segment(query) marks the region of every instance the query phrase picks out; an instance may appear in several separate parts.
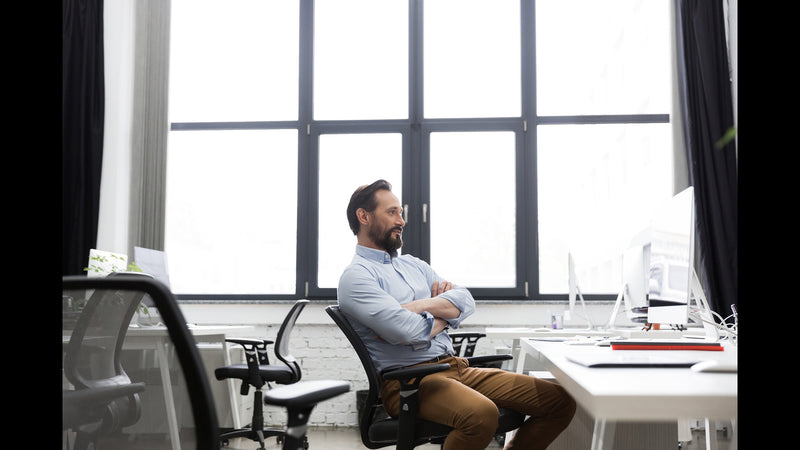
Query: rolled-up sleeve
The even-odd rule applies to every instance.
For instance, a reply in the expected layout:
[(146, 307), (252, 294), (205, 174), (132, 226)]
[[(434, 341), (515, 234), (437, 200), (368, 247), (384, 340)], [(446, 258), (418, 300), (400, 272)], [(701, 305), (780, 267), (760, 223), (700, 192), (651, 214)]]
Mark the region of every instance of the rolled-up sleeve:
[(424, 349), (430, 346), (430, 335), (433, 324), (433, 318), (411, 312), (401, 307), (398, 301), (380, 287), (374, 275), (364, 266), (355, 264), (348, 267), (340, 278), (337, 295), (340, 307), (344, 312), (355, 318), (361, 323), (368, 327), (381, 339), (393, 345), (409, 345), (415, 349)]
[(455, 329), (459, 327), (460, 323), (475, 312), (475, 301), (468, 289), (461, 287), (454, 287), (454, 288), (438, 296), (448, 300), (461, 311), (458, 317), (451, 319), (445, 319), (451, 327)]

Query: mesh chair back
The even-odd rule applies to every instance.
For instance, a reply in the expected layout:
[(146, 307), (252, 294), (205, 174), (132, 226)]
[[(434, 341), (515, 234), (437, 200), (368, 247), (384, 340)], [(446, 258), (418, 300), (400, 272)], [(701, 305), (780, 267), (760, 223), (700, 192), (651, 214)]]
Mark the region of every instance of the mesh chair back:
[[(73, 415), (88, 409), (88, 402), (99, 401), (110, 396), (116, 388), (136, 387), (140, 403), (140, 414), (116, 421), (114, 433), (103, 433), (93, 438), (96, 448), (152, 448), (162, 446), (166, 439), (175, 447), (210, 450), (218, 450), (220, 445), (216, 410), (204, 367), (195, 340), (173, 295), (162, 283), (147, 275), (126, 273), (102, 278), (91, 278), (83, 276), (66, 276), (62, 278), (62, 297), (64, 313), (63, 338), (65, 344), (63, 398), (69, 401), (71, 408), (64, 408), (61, 413)], [(158, 310), (163, 326), (142, 326), (134, 319), (139, 302), (148, 296)], [(62, 423), (69, 423), (65, 439), (75, 439), (75, 448), (88, 448), (80, 442), (86, 428), (62, 416)], [(125, 401), (117, 401), (103, 408), (102, 427), (109, 423), (108, 419), (125, 407)], [(123, 390), (127, 399), (129, 390)]]
[(300, 380), (302, 375), (300, 367), (294, 356), (291, 353), (289, 347), (290, 337), (296, 323), (297, 319), (302, 311), (309, 302), (308, 300), (301, 299), (294, 304), (282, 323), (276, 338), (275, 347), (275, 354), (277, 358), (291, 368), (294, 373), (294, 378), (293, 383)]
[(363, 444), (369, 448), (377, 448), (385, 446), (376, 444), (369, 433), (370, 428), (375, 420), (383, 419), (388, 417), (383, 409), (380, 397), (380, 384), (379, 374), (363, 342), (341, 310), (336, 305), (326, 306), (326, 311), (345, 335), (358, 356), (365, 371), (368, 381), (368, 390), (363, 409), (359, 418), (359, 426)]

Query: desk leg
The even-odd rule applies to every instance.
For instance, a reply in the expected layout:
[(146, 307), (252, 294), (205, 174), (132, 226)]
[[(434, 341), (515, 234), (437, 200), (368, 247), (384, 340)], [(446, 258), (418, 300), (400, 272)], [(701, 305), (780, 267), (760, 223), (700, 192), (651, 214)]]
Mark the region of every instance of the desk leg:
[(180, 450), (180, 444), (174, 397), (171, 384), (171, 378), (169, 370), (167, 354), (168, 344), (164, 339), (156, 345), (156, 355), (158, 359), (160, 368), (162, 384), (166, 409), (172, 450)]
[[(234, 429), (239, 429), (243, 427), (239, 416), (239, 411), (237, 399), (239, 394), (236, 389), (235, 383), (233, 378), (229, 378), (227, 381), (228, 390), (228, 394), (230, 401), (232, 420)], [(224, 334), (221, 338), (223, 355), (224, 366), (229, 366), (231, 363), (230, 355), (229, 353), (230, 349), (228, 346)]]
[(706, 450), (717, 450), (718, 446), (717, 442), (716, 421), (706, 418), (705, 421), (705, 426)]
[(692, 434), (691, 430), (690, 419), (677, 419), (678, 442), (688, 442), (692, 440)]
[(525, 373), (524, 372), (525, 362), (527, 354), (527, 352), (521, 351), (521, 348), (518, 352), (518, 356), (515, 358), (516, 364), (515, 372), (521, 374)]
[(592, 441), (591, 450), (601, 450), (604, 448), (604, 444), (608, 444), (605, 448), (609, 449), (613, 448), (615, 430), (616, 422), (596, 418), (595, 420)]
[(520, 338), (516, 338), (512, 340), (511, 353), (513, 357), (512, 361), (515, 365), (511, 368), (516, 372), (516, 362), (518, 361), (520, 353), (521, 353), (520, 344)]

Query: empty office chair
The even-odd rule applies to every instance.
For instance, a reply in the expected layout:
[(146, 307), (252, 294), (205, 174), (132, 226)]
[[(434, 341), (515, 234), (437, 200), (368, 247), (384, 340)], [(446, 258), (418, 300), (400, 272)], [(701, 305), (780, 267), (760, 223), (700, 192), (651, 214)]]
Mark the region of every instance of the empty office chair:
[(455, 354), (455, 355), (463, 357), (469, 357), (473, 356), (477, 342), (481, 338), (486, 336), (485, 333), (477, 332), (458, 332), (452, 331), (447, 333), (451, 339)]
[[(129, 347), (141, 348), (144, 331), (148, 338), (157, 337), (159, 342), (165, 342), (179, 362), (169, 371), (177, 375), (169, 385), (176, 389), (185, 390), (193, 420), (183, 420), (195, 433), (181, 433), (182, 442), (170, 442), (176, 447), (210, 450), (219, 448), (217, 417), (206, 373), (194, 340), (174, 297), (164, 285), (151, 277), (139, 274), (117, 274), (113, 277), (91, 278), (83, 276), (66, 276), (62, 278), (62, 298), (71, 314), (64, 314), (63, 338), (66, 343), (63, 368), (65, 389), (62, 394), (62, 428), (76, 433), (74, 448), (87, 448), (92, 445), (99, 449), (131, 448), (132, 439), (151, 434), (146, 430), (138, 436), (127, 433), (126, 426), (140, 427), (145, 418), (141, 410), (146, 395), (161, 395), (162, 386), (150, 386), (148, 382), (131, 382), (120, 362), (120, 353)], [(134, 333), (135, 326), (129, 326), (135, 310), (141, 300), (149, 298), (160, 312), (164, 327), (155, 327)], [(79, 313), (75, 321), (74, 312)]]
[(254, 388), (254, 403), (251, 426), (222, 433), (219, 438), (224, 445), (230, 438), (246, 438), (260, 442), (260, 449), (265, 449), (264, 441), (266, 437), (275, 436), (280, 443), (285, 434), (284, 429), (264, 426), (263, 407), (263, 394), (262, 387), (272, 382), (279, 384), (291, 384), (300, 381), (301, 377), (300, 367), (296, 360), (289, 352), (289, 339), (297, 319), (304, 307), (308, 304), (308, 300), (298, 300), (293, 306), (283, 321), (279, 330), (275, 341), (274, 352), (280, 363), (270, 365), (266, 347), (274, 342), (270, 340), (242, 338), (228, 338), (227, 341), (241, 345), (245, 352), (246, 364), (233, 364), (215, 369), (215, 376), (219, 381), (232, 378), (241, 380), (241, 395), (248, 395), (250, 387)]
[[(359, 421), (362, 442), (367, 448), (374, 449), (394, 445), (399, 450), (410, 450), (419, 445), (430, 443), (443, 444), (452, 427), (416, 418), (417, 403), (425, 399), (419, 399), (416, 391), (422, 378), (427, 375), (450, 368), (448, 364), (434, 364), (384, 371), (382, 375), (384, 379), (398, 379), (401, 383), (401, 390), (409, 395), (400, 394), (400, 416), (396, 419), (390, 417), (384, 412), (380, 396), (381, 385), (378, 372), (369, 355), (365, 345), (337, 305), (326, 306), (326, 311), (346, 336), (356, 352), (366, 373), (369, 387), (365, 403)], [(501, 407), (497, 433), (501, 434), (516, 429), (523, 423), (524, 415)], [(512, 355), (487, 355), (468, 358), (471, 365), (512, 358)]]
[(318, 403), (346, 392), (350, 389), (349, 383), (338, 380), (317, 380), (298, 383), (269, 390), (265, 395), (264, 402), (268, 404), (287, 407), (287, 423), (282, 450), (297, 450), (303, 448), (308, 448), (306, 436), (307, 426), (311, 412)]
[[(454, 350), (454, 354), (461, 357), (468, 358), (474, 357), (474, 353), (478, 340), (486, 336), (486, 334), (481, 332), (474, 332), (460, 331), (458, 332), (452, 331), (447, 333), (450, 336)], [(481, 358), (473, 359), (471, 363), (473, 367), (481, 367), (502, 368), (502, 361), (509, 358), (500, 359), (491, 357), (487, 361), (480, 362)]]
[(71, 311), (64, 311), (64, 330), (72, 328), (65, 350), (63, 365), (64, 375), (73, 389), (62, 390), (62, 430), (72, 430), (75, 434), (74, 448), (82, 450), (94, 446), (98, 437), (112, 433), (123, 427), (134, 424), (139, 420), (141, 413), (139, 394), (145, 390), (145, 383), (132, 383), (120, 362), (122, 347), (130, 322), (144, 294), (138, 291), (97, 289), (92, 292), (73, 325), (68, 319), (72, 319)]

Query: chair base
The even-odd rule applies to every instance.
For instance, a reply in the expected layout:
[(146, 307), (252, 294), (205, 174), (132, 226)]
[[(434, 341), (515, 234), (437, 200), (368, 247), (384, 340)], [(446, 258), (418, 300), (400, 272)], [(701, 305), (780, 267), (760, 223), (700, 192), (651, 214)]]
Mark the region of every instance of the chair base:
[(285, 435), (285, 430), (283, 429), (266, 427), (260, 430), (254, 430), (250, 428), (237, 429), (219, 434), (219, 440), (222, 446), (227, 446), (230, 439), (239, 438), (245, 438), (259, 443), (260, 445), (259, 450), (265, 450), (265, 440), (270, 437), (278, 437), (278, 443), (281, 443)]

